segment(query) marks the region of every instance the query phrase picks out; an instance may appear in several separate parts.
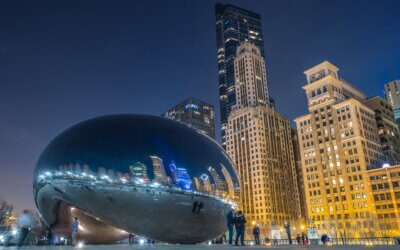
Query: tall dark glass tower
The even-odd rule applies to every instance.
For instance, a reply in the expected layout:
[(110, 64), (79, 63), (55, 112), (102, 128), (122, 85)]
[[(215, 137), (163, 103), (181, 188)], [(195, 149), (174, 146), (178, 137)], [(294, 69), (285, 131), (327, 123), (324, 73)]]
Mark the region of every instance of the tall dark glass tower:
[(232, 106), (236, 104), (235, 82), (234, 67), (234, 59), (236, 55), (236, 50), (242, 41), (250, 41), (259, 47), (262, 56), (264, 57), (264, 50), (261, 23), (261, 16), (258, 14), (229, 4), (225, 5), (225, 4), (218, 3), (215, 5), (216, 21), (217, 52), (218, 70), (218, 80), (220, 103), (221, 127), (221, 133), (222, 145), (225, 149), (225, 144), (226, 140), (225, 135), (228, 117)]

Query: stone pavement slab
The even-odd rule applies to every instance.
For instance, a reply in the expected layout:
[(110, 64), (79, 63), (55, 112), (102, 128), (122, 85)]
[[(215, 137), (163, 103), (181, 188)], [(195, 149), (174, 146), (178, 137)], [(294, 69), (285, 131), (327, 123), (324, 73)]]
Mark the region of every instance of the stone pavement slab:
[[(323, 249), (331, 250), (335, 249), (352, 250), (377, 249), (394, 250), (394, 249), (399, 250), (400, 246), (333, 246), (299, 246), (245, 246), (243, 247), (239, 246), (217, 245), (173, 245), (162, 244), (158, 245), (151, 246), (147, 245), (135, 245), (131, 246), (127, 245), (85, 245), (81, 248), (73, 248), (69, 246), (47, 246), (27, 247), (19, 248), (25, 250), (70, 250), (74, 249), (91, 250), (184, 250), (188, 249), (199, 250), (224, 250), (237, 249), (249, 250), (272, 249), (279, 249), (283, 250), (286, 249), (301, 250), (312, 249), (316, 250)], [(15, 247), (1, 247), (0, 245), (0, 250), (11, 250), (18, 249)]]

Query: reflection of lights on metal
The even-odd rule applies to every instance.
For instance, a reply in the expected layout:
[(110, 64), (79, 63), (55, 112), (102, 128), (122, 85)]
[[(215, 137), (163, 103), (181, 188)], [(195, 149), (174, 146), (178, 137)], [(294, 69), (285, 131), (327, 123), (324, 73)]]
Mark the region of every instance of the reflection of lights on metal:
[(40, 180), (45, 179), (45, 175), (39, 175), (38, 177)]
[(44, 173), (46, 174), (44, 175), (51, 177), (53, 175), (48, 171)]
[(200, 177), (203, 181), (208, 179), (208, 175), (206, 174), (202, 174)]
[(144, 239), (140, 239), (139, 242), (139, 244), (143, 245), (145, 243)]
[(213, 243), (210, 241), (208, 241), (208, 245), (211, 245)]

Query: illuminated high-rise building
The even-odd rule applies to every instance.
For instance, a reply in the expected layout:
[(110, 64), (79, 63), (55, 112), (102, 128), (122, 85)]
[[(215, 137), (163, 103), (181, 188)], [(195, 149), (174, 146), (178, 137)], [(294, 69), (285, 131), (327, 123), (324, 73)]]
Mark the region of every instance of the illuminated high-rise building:
[(308, 107), (308, 113), (295, 119), (300, 146), (301, 162), (303, 170), (308, 218), (311, 226), (316, 226), (320, 233), (335, 234), (333, 233), (346, 231), (347, 237), (363, 237), (369, 226), (368, 221), (374, 213), (373, 202), (368, 182), (367, 170), (380, 168), (387, 158), (383, 154), (377, 128), (375, 110), (365, 103), (367, 99), (363, 93), (352, 85), (339, 77), (338, 73), (339, 69), (328, 61), (325, 61), (304, 72), (308, 81), (303, 88), (306, 92)]
[(178, 167), (176, 166), (174, 162), (172, 162), (169, 164), (169, 168), (170, 170), (172, 175), (173, 183), (183, 188), (184, 189), (188, 189), (186, 190), (192, 189), (193, 185), (192, 181), (189, 174), (188, 173), (186, 168)]
[(206, 134), (211, 138), (215, 139), (215, 119), (214, 106), (212, 105), (194, 98), (188, 98), (183, 101), (168, 111), (161, 115), (184, 123)]
[(304, 180), (303, 171), (301, 162), (301, 158), (300, 147), (297, 131), (296, 129), (291, 129), (292, 134), (292, 138), (294, 153), (295, 162), (296, 170), (297, 184), (299, 192), (299, 199), (300, 203), (301, 215), (303, 221), (308, 217), (307, 214), (307, 209), (305, 193)]
[(374, 215), (365, 223), (369, 226), (369, 230), (367, 229), (370, 233), (369, 237), (387, 237), (400, 235), (400, 165), (392, 166), (386, 164), (384, 167), (367, 171), (368, 178), (367, 179), (373, 198), (374, 204)]
[(209, 166), (208, 170), (210, 173), (214, 181), (215, 189), (221, 191), (226, 191), (226, 184), (221, 178), (215, 169), (216, 168), (210, 167)]
[(261, 16), (257, 13), (228, 4), (217, 3), (215, 6), (216, 26), (217, 50), (218, 74), (218, 81), (220, 104), (221, 126), (221, 133), (222, 145), (225, 149), (225, 133), (227, 126), (228, 117), (232, 108), (236, 103), (235, 73), (234, 70), (234, 61), (236, 54), (237, 47), (244, 41), (250, 41), (258, 47), (263, 58), (264, 56), (264, 49), (261, 22)]
[(385, 91), (385, 95), (386, 99), (391, 105), (393, 109), (393, 113), (396, 120), (399, 125), (400, 123), (400, 80), (395, 80), (393, 81), (388, 83), (384, 85)]
[(136, 178), (144, 179), (148, 179), (147, 173), (147, 169), (146, 165), (140, 162), (135, 162), (129, 167), (130, 171), (130, 173), (131, 177)]
[(249, 42), (243, 42), (237, 49), (237, 53), (234, 61), (236, 96), (236, 102), (229, 116), (226, 137), (226, 151), (233, 161), (241, 184), (241, 198), (239, 204), (249, 221), (257, 222), (266, 230), (271, 229), (273, 225), (283, 226), (285, 221), (295, 224), (301, 220), (299, 196), (297, 183), (296, 170), (289, 120), (277, 112), (267, 101), (267, 87), (265, 65), (260, 48)]
[(161, 183), (166, 184), (168, 184), (168, 178), (166, 174), (162, 159), (160, 157), (156, 156), (150, 156), (152, 161), (154, 176), (154, 180)]
[(392, 165), (400, 164), (400, 137), (399, 128), (394, 116), (392, 107), (390, 103), (378, 96), (375, 96), (364, 101), (365, 104), (375, 111), (375, 116), (378, 132), (379, 139), (381, 143), (383, 153), (387, 158), (387, 163), (390, 163)]

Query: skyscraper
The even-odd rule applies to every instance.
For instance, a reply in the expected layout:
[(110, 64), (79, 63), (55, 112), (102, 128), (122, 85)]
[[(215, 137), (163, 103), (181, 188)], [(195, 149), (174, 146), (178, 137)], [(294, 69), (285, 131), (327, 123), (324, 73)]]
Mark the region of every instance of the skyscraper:
[(261, 56), (264, 57), (264, 49), (260, 15), (256, 13), (228, 4), (217, 3), (215, 6), (216, 24), (217, 50), (218, 74), (218, 82), (220, 102), (221, 128), (221, 135), (222, 145), (225, 149), (225, 141), (226, 143), (225, 133), (227, 125), (228, 117), (231, 111), (232, 106), (236, 105), (236, 97), (234, 65), (234, 60), (237, 48), (243, 41), (250, 41), (260, 49)]
[(158, 182), (165, 184), (168, 184), (168, 178), (166, 174), (162, 159), (157, 156), (150, 156), (152, 161), (154, 175), (154, 179)]
[(305, 193), (304, 180), (304, 176), (301, 161), (301, 155), (299, 142), (297, 130), (292, 128), (291, 130), (292, 134), (292, 138), (294, 153), (295, 162), (296, 168), (297, 184), (299, 192), (299, 200), (300, 202), (301, 216), (304, 221), (307, 217), (307, 209)]
[(400, 80), (395, 80), (393, 81), (388, 83), (384, 85), (385, 91), (385, 96), (387, 101), (392, 105), (394, 116), (397, 122), (397, 124), (400, 124)]
[(248, 219), (260, 224), (262, 228), (271, 230), (274, 224), (282, 227), (286, 220), (292, 223), (300, 222), (301, 216), (294, 155), (289, 120), (278, 113), (267, 103), (267, 88), (265, 66), (260, 49), (249, 42), (244, 42), (238, 47), (236, 57), (234, 61), (236, 96), (236, 103), (229, 116), (226, 137), (226, 151), (233, 161), (241, 182), (241, 193), (240, 206)]
[(400, 137), (399, 128), (394, 117), (392, 106), (386, 101), (379, 96), (375, 96), (363, 102), (368, 106), (375, 111), (375, 117), (378, 130), (378, 134), (381, 144), (384, 155), (388, 157), (387, 162), (393, 165), (400, 164)]
[(131, 177), (146, 180), (148, 179), (147, 173), (147, 169), (146, 165), (140, 162), (135, 162), (129, 167), (130, 171), (130, 173)]
[(198, 100), (194, 98), (188, 98), (168, 111), (161, 115), (184, 123), (207, 134), (211, 138), (215, 139), (215, 121), (214, 106), (205, 102)]
[(176, 166), (174, 162), (172, 162), (169, 164), (169, 168), (172, 175), (173, 183), (183, 188), (184, 189), (190, 189), (193, 187), (193, 183), (188, 172), (186, 168), (178, 167)]
[(295, 119), (298, 133), (304, 180), (308, 217), (311, 224), (316, 226), (320, 233), (332, 234), (335, 230), (345, 230), (348, 237), (361, 237), (368, 231), (370, 226), (368, 222), (374, 214), (373, 199), (368, 181), (367, 170), (380, 168), (385, 161), (385, 157), (382, 153), (374, 110), (365, 104), (366, 96), (359, 90), (349, 83), (339, 77), (338, 73), (339, 69), (328, 61), (325, 61), (304, 72), (308, 81), (303, 88), (306, 92), (309, 113)]

